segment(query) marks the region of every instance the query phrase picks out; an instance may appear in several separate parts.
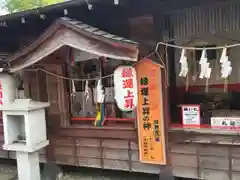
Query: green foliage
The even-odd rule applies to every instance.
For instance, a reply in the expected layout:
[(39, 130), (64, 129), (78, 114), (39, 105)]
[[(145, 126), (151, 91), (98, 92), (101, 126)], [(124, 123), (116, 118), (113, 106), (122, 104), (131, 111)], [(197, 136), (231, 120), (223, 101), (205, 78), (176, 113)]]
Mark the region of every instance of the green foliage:
[(4, 0), (3, 5), (9, 13), (12, 13), (22, 11), (29, 9), (38, 8), (36, 7), (41, 7), (53, 4), (59, 3), (65, 1), (63, 0)]

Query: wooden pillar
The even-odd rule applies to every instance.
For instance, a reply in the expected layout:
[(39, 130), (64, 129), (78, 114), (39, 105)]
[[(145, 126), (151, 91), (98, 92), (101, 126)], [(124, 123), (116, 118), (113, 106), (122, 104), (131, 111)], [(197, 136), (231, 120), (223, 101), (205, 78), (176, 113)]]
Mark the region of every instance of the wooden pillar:
[[(168, 60), (170, 60), (165, 58), (168, 57), (168, 52), (164, 46), (159, 46), (158, 51), (158, 52), (163, 60), (165, 65), (165, 69), (162, 70), (162, 80), (163, 104), (164, 122), (165, 128), (166, 146), (167, 166), (166, 165), (163, 169), (161, 166), (161, 171), (164, 172), (159, 174), (159, 179), (163, 179), (167, 176), (170, 175), (168, 176), (172, 175), (171, 170), (172, 169), (168, 168), (171, 164), (170, 160), (169, 151), (170, 150), (168, 136), (168, 132), (170, 128), (170, 123), (169, 104), (169, 87), (167, 83), (169, 79), (168, 74), (166, 67), (169, 63)], [(163, 41), (164, 29), (165, 29), (166, 21), (166, 16), (163, 14), (158, 10), (156, 10), (153, 15), (154, 19), (154, 35), (157, 40), (157, 42)], [(161, 63), (160, 60), (158, 63), (162, 64)], [(167, 52), (167, 57), (166, 55)], [(158, 59), (159, 61), (159, 56)], [(167, 71), (167, 75), (166, 73)]]

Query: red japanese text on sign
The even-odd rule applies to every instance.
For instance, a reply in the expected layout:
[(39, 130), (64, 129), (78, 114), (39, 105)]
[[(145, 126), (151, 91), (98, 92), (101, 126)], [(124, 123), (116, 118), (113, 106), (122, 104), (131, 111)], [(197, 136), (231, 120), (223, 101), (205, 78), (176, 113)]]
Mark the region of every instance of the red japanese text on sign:
[(124, 68), (122, 71), (122, 77), (126, 78), (133, 77), (133, 72), (132, 68)]
[(134, 110), (137, 104), (138, 99), (136, 98), (138, 97), (137, 90), (137, 86), (136, 71), (134, 67), (128, 66), (119, 66), (114, 72), (114, 82), (115, 96), (116, 102), (120, 110), (129, 112), (130, 111)]
[(124, 79), (123, 82), (123, 88), (133, 88), (133, 79), (131, 78), (127, 78), (129, 79)]
[(127, 92), (127, 96), (124, 96), (125, 103), (124, 107), (125, 105), (125, 108), (130, 108), (130, 109), (134, 107), (134, 103), (133, 100), (134, 96), (133, 92), (132, 92), (128, 90)]
[[(133, 72), (132, 68), (123, 68), (122, 73), (123, 81), (122, 79), (122, 84), (124, 89), (132, 89), (133, 87)], [(135, 105), (134, 104), (134, 95), (132, 91), (131, 90), (127, 90), (127, 94), (128, 95), (124, 96), (124, 100), (125, 102), (124, 107), (128, 109), (132, 109)]]

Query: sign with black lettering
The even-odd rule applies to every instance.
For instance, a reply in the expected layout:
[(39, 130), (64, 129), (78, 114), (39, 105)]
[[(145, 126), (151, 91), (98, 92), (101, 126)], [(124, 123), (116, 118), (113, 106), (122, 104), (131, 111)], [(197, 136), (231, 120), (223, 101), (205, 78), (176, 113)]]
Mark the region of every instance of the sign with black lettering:
[(212, 117), (211, 120), (211, 128), (216, 129), (239, 129), (240, 127), (240, 117)]
[(200, 105), (181, 105), (182, 115), (182, 120), (183, 126), (201, 127), (200, 126), (200, 122), (201, 124), (200, 117)]

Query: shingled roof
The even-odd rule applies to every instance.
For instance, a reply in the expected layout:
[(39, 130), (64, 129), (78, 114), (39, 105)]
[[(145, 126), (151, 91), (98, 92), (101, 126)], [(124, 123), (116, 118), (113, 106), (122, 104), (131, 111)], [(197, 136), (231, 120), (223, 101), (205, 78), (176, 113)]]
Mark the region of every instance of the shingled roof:
[(65, 25), (68, 26), (70, 26), (69, 25), (78, 29), (81, 30), (85, 31), (97, 36), (101, 36), (105, 38), (112, 39), (110, 40), (118, 41), (123, 43), (138, 44), (137, 42), (121, 37), (108, 33), (90, 25), (83, 23), (83, 22), (72, 19), (66, 17), (62, 17), (61, 19), (60, 17), (60, 23)]
[[(29, 64), (34, 63), (38, 61), (42, 58), (55, 51), (63, 46), (68, 46), (97, 55), (109, 57), (115, 59), (119, 59), (133, 61), (137, 61), (138, 51), (138, 43), (134, 41), (108, 33), (97, 28), (84, 23), (83, 22), (64, 17), (59, 19), (54, 23), (34, 42), (29, 46), (17, 52), (5, 60), (7, 63), (14, 64), (15, 60), (24, 59), (25, 63)], [(41, 48), (45, 48), (44, 53), (46, 54), (41, 53)], [(65, 34), (60, 35), (63, 31)], [(25, 64), (24, 67), (29, 66)]]

